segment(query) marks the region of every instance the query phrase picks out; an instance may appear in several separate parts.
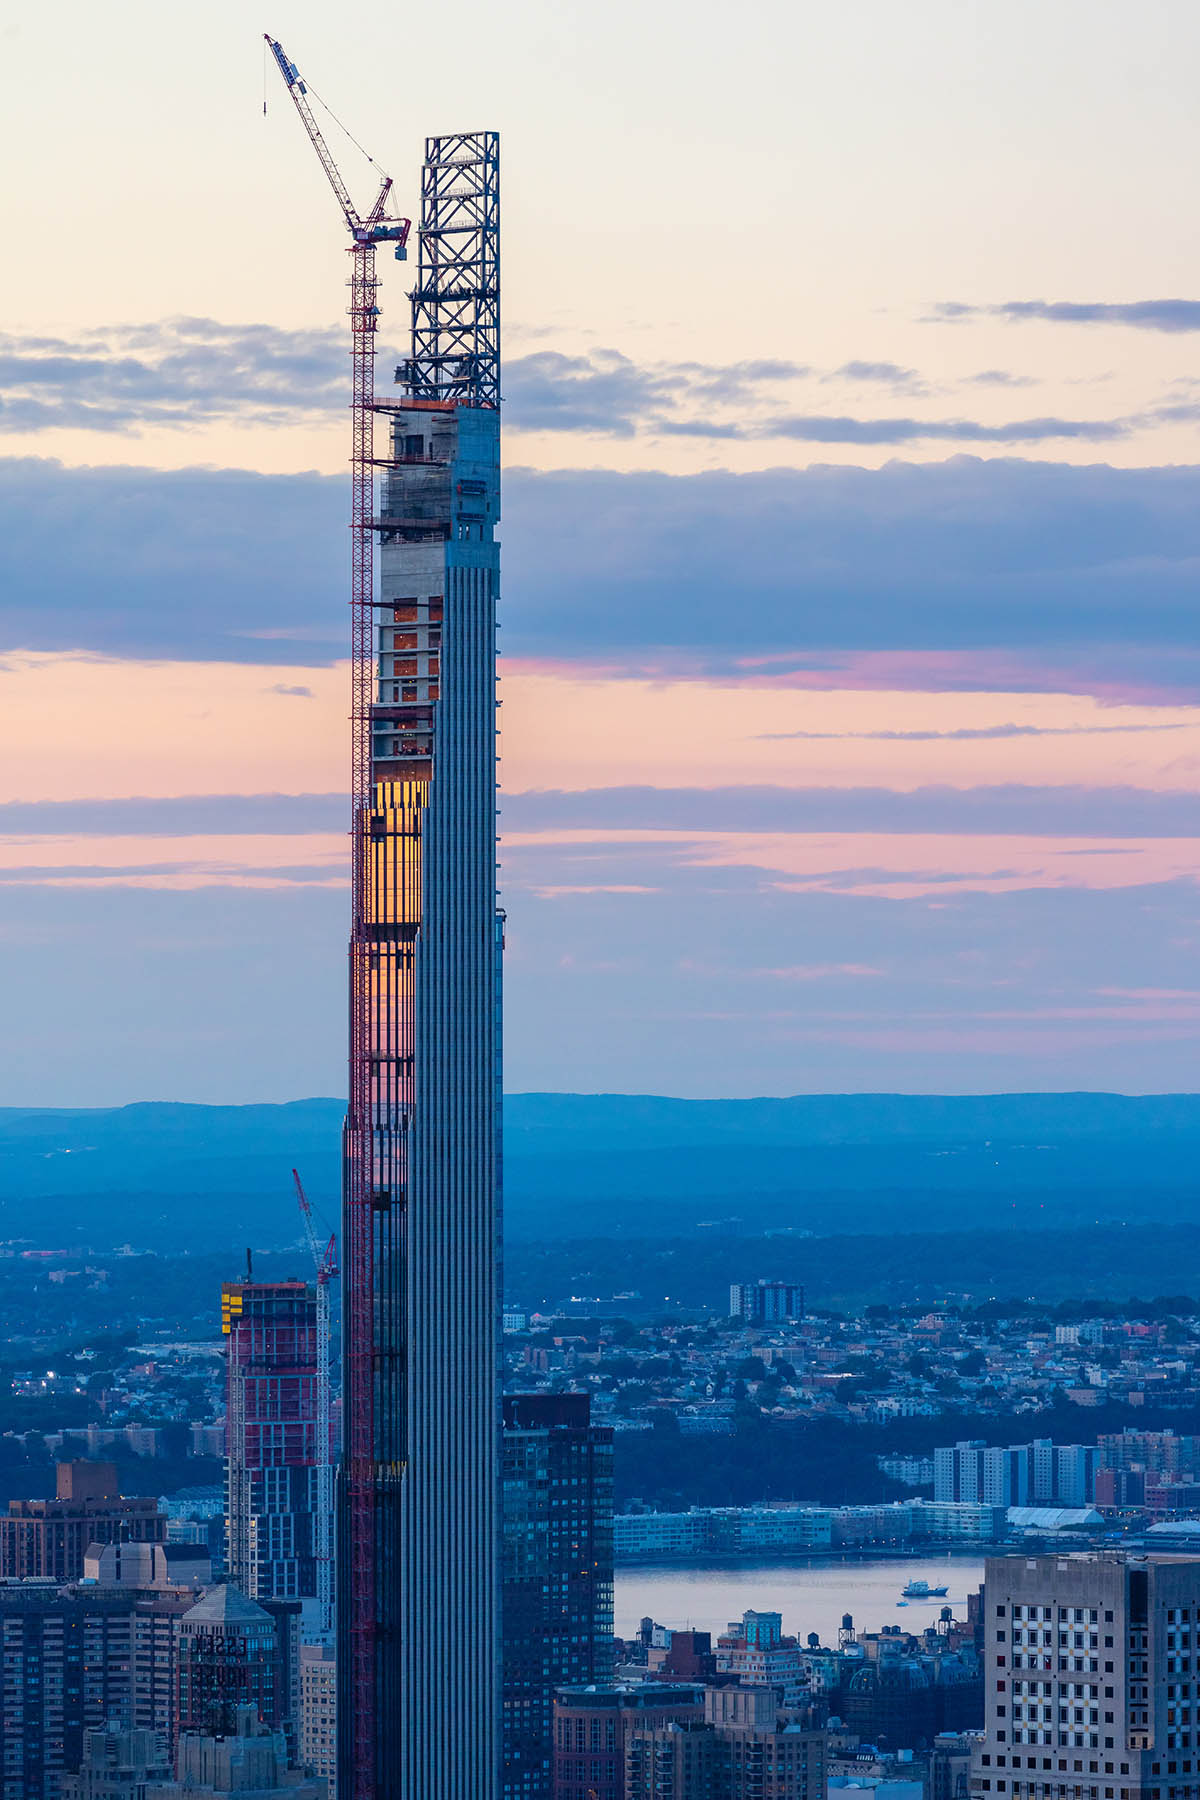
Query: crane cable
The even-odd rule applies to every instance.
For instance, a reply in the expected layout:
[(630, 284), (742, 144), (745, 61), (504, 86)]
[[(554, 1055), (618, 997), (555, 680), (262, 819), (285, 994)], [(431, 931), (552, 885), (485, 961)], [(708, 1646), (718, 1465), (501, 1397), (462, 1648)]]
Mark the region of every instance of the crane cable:
[[(316, 101), (352, 144), (381, 175), (389, 179), (388, 173), (365, 148), (317, 92), (310, 82), (304, 77), (303, 82), (304, 91)], [(267, 116), (267, 90), (268, 86), (267, 39), (264, 34), (263, 53), (263, 116)]]
[(387, 177), (387, 171), (372, 157), (305, 78), (305, 87), (308, 94), (319, 103), (328, 116), (354, 146), (381, 175)]

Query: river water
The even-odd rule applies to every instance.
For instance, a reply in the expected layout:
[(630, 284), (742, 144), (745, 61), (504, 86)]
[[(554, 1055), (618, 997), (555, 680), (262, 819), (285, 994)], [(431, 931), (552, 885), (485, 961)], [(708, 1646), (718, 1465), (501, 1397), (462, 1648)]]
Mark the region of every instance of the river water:
[[(978, 1589), (984, 1573), (981, 1559), (939, 1556), (846, 1561), (791, 1562), (766, 1566), (687, 1567), (619, 1566), (615, 1582), (615, 1630), (620, 1637), (632, 1636), (644, 1615), (675, 1629), (690, 1626), (716, 1633), (749, 1609), (782, 1612), (784, 1632), (804, 1638), (812, 1631), (826, 1644), (834, 1644), (843, 1613), (850, 1612), (858, 1629), (874, 1631), (889, 1623), (916, 1632), (937, 1621), (942, 1605), (952, 1605), (957, 1618), (965, 1618), (967, 1595)], [(915, 1578), (950, 1587), (945, 1599), (899, 1603), (903, 1587)]]

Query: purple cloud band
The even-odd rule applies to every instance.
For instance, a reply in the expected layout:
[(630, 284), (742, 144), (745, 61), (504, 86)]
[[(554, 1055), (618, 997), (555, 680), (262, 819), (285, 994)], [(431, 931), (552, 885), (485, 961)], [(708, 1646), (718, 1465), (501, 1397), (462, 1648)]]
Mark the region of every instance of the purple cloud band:
[[(1140, 838), (1200, 837), (1200, 795), (1135, 788), (1007, 784), (964, 788), (933, 784), (905, 792), (881, 788), (788, 787), (763, 784), (717, 788), (640, 786), (504, 793), (501, 824), (508, 833), (578, 828), (676, 831), (845, 832)], [(0, 835), (36, 837), (41, 834), (90, 836), (293, 835), (344, 831), (349, 801), (340, 793), (187, 796), (169, 799), (142, 797), (0, 804)]]

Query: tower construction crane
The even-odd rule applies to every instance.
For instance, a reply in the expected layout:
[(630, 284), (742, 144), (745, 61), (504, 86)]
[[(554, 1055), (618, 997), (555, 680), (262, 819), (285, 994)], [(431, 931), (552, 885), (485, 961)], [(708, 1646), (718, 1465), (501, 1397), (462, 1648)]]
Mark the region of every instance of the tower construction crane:
[(315, 1444), (316, 1483), (315, 1550), (317, 1589), (322, 1633), (329, 1634), (333, 1628), (333, 1468), (330, 1433), (331, 1390), (330, 1369), (330, 1283), (338, 1272), (336, 1234), (331, 1234), (323, 1250), (319, 1244), (309, 1204), (298, 1171), (293, 1168), (292, 1174), (315, 1272), (317, 1303), (317, 1357)]
[(392, 182), (385, 174), (371, 207), (361, 215), (324, 139), (308, 100), (309, 88), (277, 40), (263, 34), (338, 203), (350, 237), (351, 415), (351, 799), (353, 828), (349, 1102), (346, 1121), (342, 1241), (346, 1324), (343, 1349), (344, 1447), (338, 1503), (344, 1508), (345, 1529), (339, 1532), (339, 1688), (353, 1721), (352, 1763), (340, 1784), (343, 1800), (370, 1800), (375, 1792), (377, 1569), (375, 1502), (376, 1448), (372, 1295), (374, 1279), (374, 1215), (371, 1022), (372, 943), (369, 922), (369, 842), (362, 823), (369, 817), (371, 790), (371, 722), (376, 666), (374, 643), (374, 372), (378, 315), (375, 257), (377, 245), (392, 244), (397, 260), (404, 260), (411, 221), (387, 214)]

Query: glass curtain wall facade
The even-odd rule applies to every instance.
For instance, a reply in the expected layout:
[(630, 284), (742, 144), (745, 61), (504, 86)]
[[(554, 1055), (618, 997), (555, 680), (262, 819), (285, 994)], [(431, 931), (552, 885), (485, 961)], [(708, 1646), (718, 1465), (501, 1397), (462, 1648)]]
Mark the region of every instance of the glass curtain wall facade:
[[(369, 1791), (380, 1800), (495, 1800), (499, 1779), (498, 1378), (500, 1039), (500, 930), (496, 891), (496, 620), (499, 500), (497, 146), (494, 133), (427, 141), (417, 286), (413, 294), (413, 358), (397, 372), (403, 397), (379, 404), (391, 434), (379, 496), (379, 572), (372, 647), (369, 792), (354, 821), (362, 898), (351, 959), (356, 1004), (365, 1006), (369, 1072), (367, 1129), (347, 1133), (348, 1193), (370, 1192), (370, 1295), (343, 1294), (347, 1361), (369, 1306), (372, 1460), (373, 1718), (368, 1725), (373, 1777), (363, 1782), (360, 1689), (348, 1673), (362, 1650), (362, 1598), (339, 1573), (339, 1772), (348, 1794)], [(473, 377), (463, 335), (482, 312), (487, 315), (488, 381)], [(340, 1508), (339, 1551), (343, 1568), (355, 1564), (353, 1500)]]
[(613, 1433), (610, 1427), (591, 1425), (588, 1394), (504, 1396), (502, 1609), (503, 1624), (503, 1800), (552, 1800), (553, 1697), (559, 1685), (607, 1684), (613, 1673)]
[(226, 1463), (226, 1566), (229, 1580), (251, 1600), (302, 1599), (316, 1595), (315, 1518), (317, 1470), (317, 1301), (314, 1287), (301, 1281), (223, 1283), (221, 1301), (222, 1330), (226, 1345), (227, 1448)]

